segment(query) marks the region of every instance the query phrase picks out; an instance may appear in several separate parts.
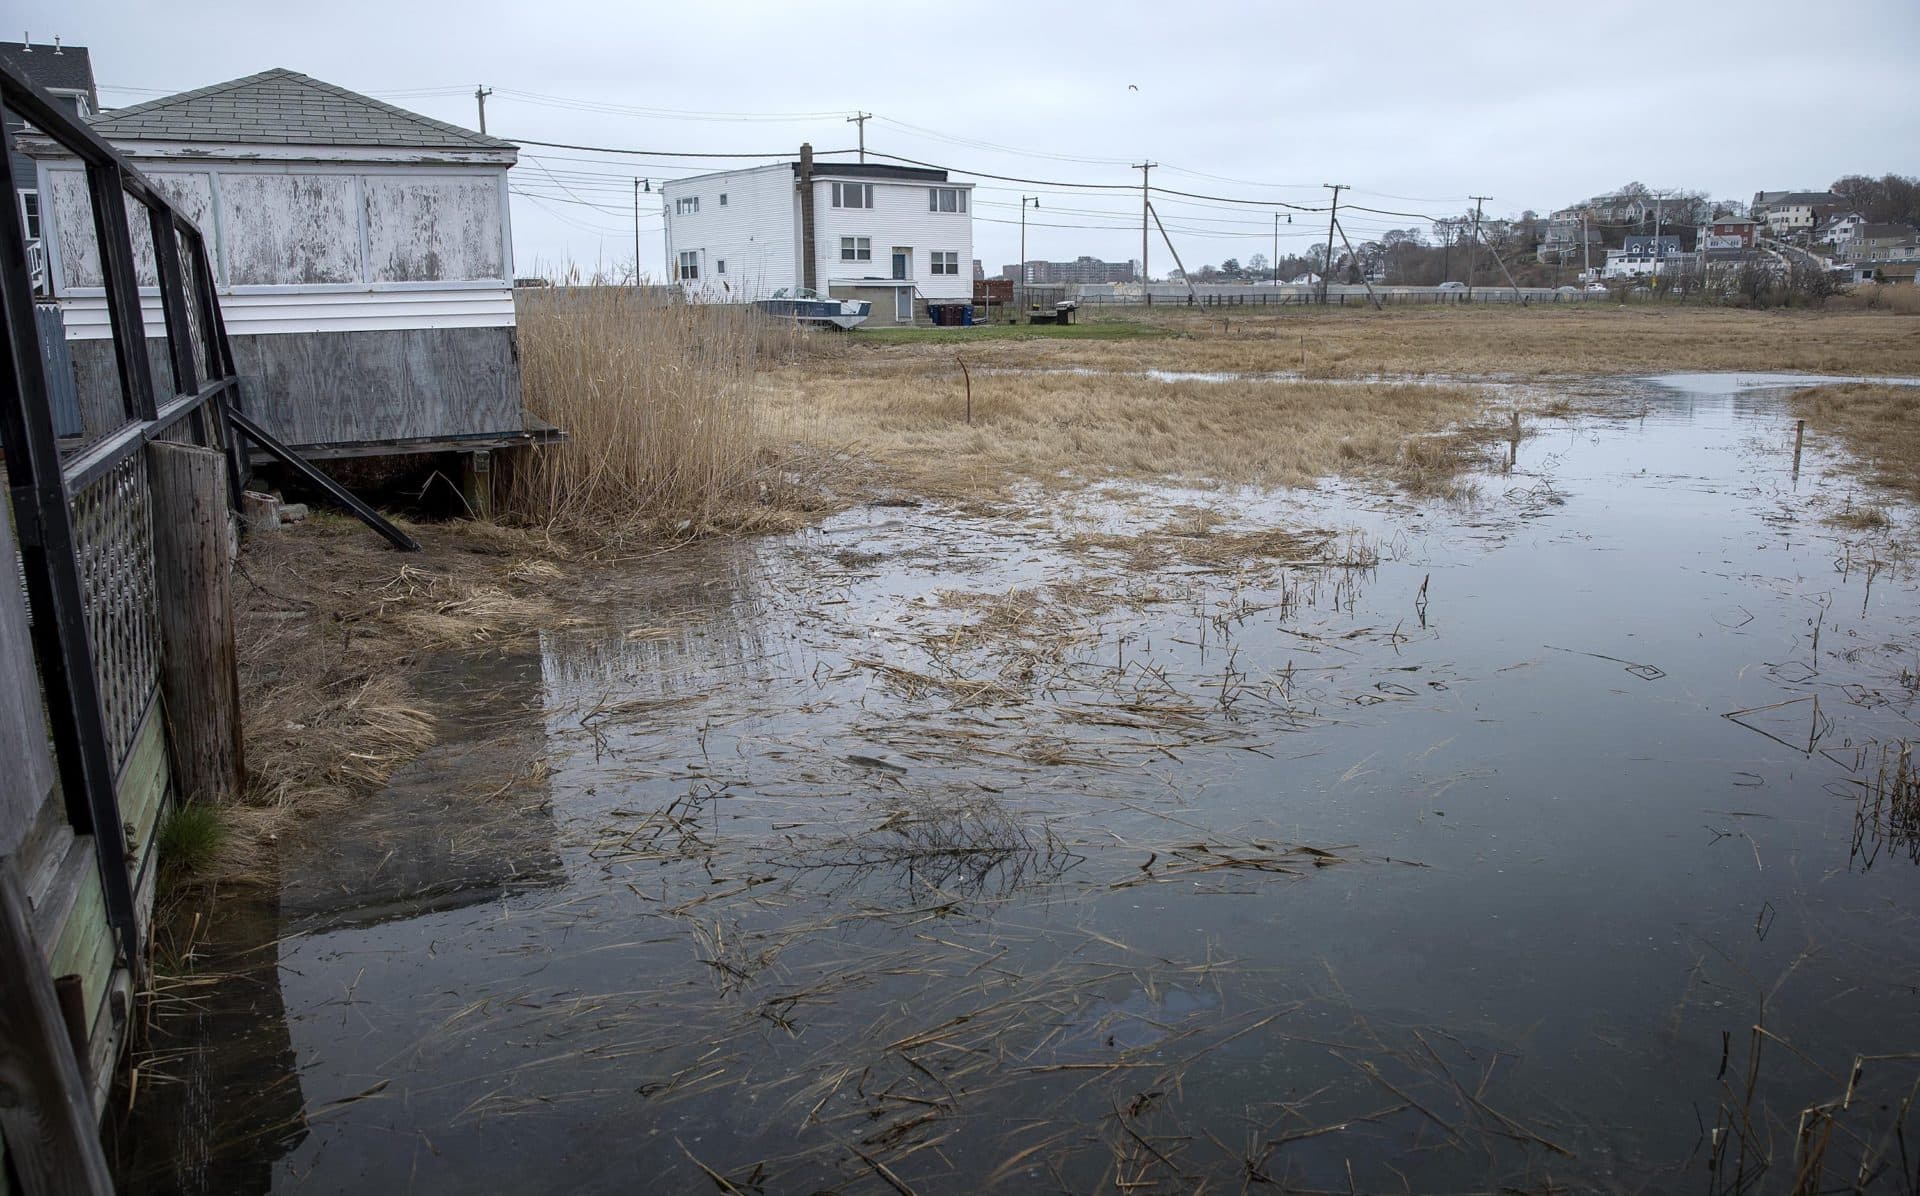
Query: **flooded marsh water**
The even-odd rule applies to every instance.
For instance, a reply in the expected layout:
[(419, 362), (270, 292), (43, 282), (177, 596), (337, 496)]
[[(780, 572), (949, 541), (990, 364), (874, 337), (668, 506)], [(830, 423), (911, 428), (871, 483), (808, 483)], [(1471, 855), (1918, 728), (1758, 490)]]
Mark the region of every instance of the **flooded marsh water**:
[[(1810, 437), (1798, 461), (1778, 379), (1698, 376), (1622, 384), (1598, 413), (1534, 422), (1468, 505), (1422, 503), (1354, 484), (1291, 493), (1105, 486), (991, 517), (927, 506), (861, 507), (794, 536), (703, 544), (583, 585), (573, 617), (528, 647), (448, 656), (432, 672), (443, 738), (362, 812), (283, 844), (278, 893), (221, 905), (201, 955), (210, 982), (158, 1014), (151, 1082), (124, 1139), (122, 1178), (132, 1191), (1186, 1192), (1191, 1191), (1790, 1191), (1803, 1175), (1911, 1192), (1920, 1121), (1906, 1116), (1920, 1071), (1920, 886), (1914, 826), (1867, 801), (1920, 703), (1920, 605), (1911, 506), (1863, 488), (1838, 446)], [(1890, 525), (1852, 532), (1829, 518), (1865, 502), (1887, 509)]]

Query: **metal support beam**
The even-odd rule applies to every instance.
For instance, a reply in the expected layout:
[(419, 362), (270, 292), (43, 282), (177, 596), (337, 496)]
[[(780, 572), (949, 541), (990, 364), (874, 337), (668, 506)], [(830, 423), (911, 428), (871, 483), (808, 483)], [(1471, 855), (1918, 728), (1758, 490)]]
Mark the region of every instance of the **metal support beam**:
[(418, 551), (420, 546), (416, 541), (331, 478), (320, 471), (262, 428), (236, 407), (229, 407), (228, 419), (247, 437), (312, 485), (322, 490), (401, 551)]

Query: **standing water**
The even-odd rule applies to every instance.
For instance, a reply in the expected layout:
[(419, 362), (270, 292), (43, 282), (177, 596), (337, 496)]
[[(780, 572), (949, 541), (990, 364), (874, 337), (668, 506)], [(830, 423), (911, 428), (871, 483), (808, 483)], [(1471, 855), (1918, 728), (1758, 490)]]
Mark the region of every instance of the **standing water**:
[(865, 507), (792, 537), (700, 545), (636, 576), (603, 579), (535, 649), (447, 657), (433, 673), (444, 738), (357, 817), (311, 826), (284, 848), (274, 902), (226, 901), (201, 952), (209, 980), (159, 1020), (122, 1175), (136, 1191), (1184, 1192), (1273, 1184), (1323, 1191), (1791, 1190), (1808, 1176), (1913, 1191), (1920, 1121), (1906, 1115), (1920, 1069), (1920, 829), (1892, 803), (1920, 692), (1920, 610), (1906, 504), (1885, 525), (1837, 517), (1882, 503), (1819, 441), (1799, 459), (1780, 390), (1700, 376), (1631, 385), (1600, 413), (1533, 426), (1469, 505), (1420, 504), (1349, 484), (1293, 493), (1106, 489), (996, 517), (917, 507)]

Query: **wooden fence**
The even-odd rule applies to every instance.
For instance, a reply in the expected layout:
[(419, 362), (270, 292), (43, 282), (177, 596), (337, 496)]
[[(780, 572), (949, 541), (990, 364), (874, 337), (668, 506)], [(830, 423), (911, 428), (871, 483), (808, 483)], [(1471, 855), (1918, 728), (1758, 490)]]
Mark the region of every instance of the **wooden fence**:
[[(188, 765), (198, 789), (215, 791), (238, 784), (238, 760), (228, 754), (180, 757), (189, 727), (237, 728), (225, 575), (226, 511), (243, 474), (227, 414), (237, 390), (206, 250), (197, 228), (105, 143), (13, 73), (0, 69), (0, 103), (84, 161), (113, 330), (112, 373), (104, 378), (75, 370), (57, 314), (37, 305), (18, 207), (0, 204), (0, 298), (5, 330), (0, 386), (0, 444), (9, 501), (0, 517), (0, 760), (0, 1069), (0, 1189), (11, 1179), (27, 1192), (111, 1190), (96, 1125), (133, 1021), (133, 1002), (145, 964), (158, 872), (157, 834), (169, 808), (186, 794), (175, 759)], [(228, 629), (225, 653), (168, 629), (183, 618)], [(164, 327), (143, 327), (139, 274), (158, 292)]]

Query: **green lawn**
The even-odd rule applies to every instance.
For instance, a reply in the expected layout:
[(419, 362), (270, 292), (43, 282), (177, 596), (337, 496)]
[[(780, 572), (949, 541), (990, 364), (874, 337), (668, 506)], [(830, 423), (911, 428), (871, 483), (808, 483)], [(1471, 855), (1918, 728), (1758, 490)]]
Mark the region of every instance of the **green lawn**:
[(1142, 323), (1113, 321), (1063, 325), (1020, 325), (998, 324), (967, 327), (884, 327), (856, 329), (850, 334), (855, 341), (879, 344), (941, 343), (964, 343), (991, 340), (1050, 339), (1110, 340), (1169, 336), (1174, 330)]

